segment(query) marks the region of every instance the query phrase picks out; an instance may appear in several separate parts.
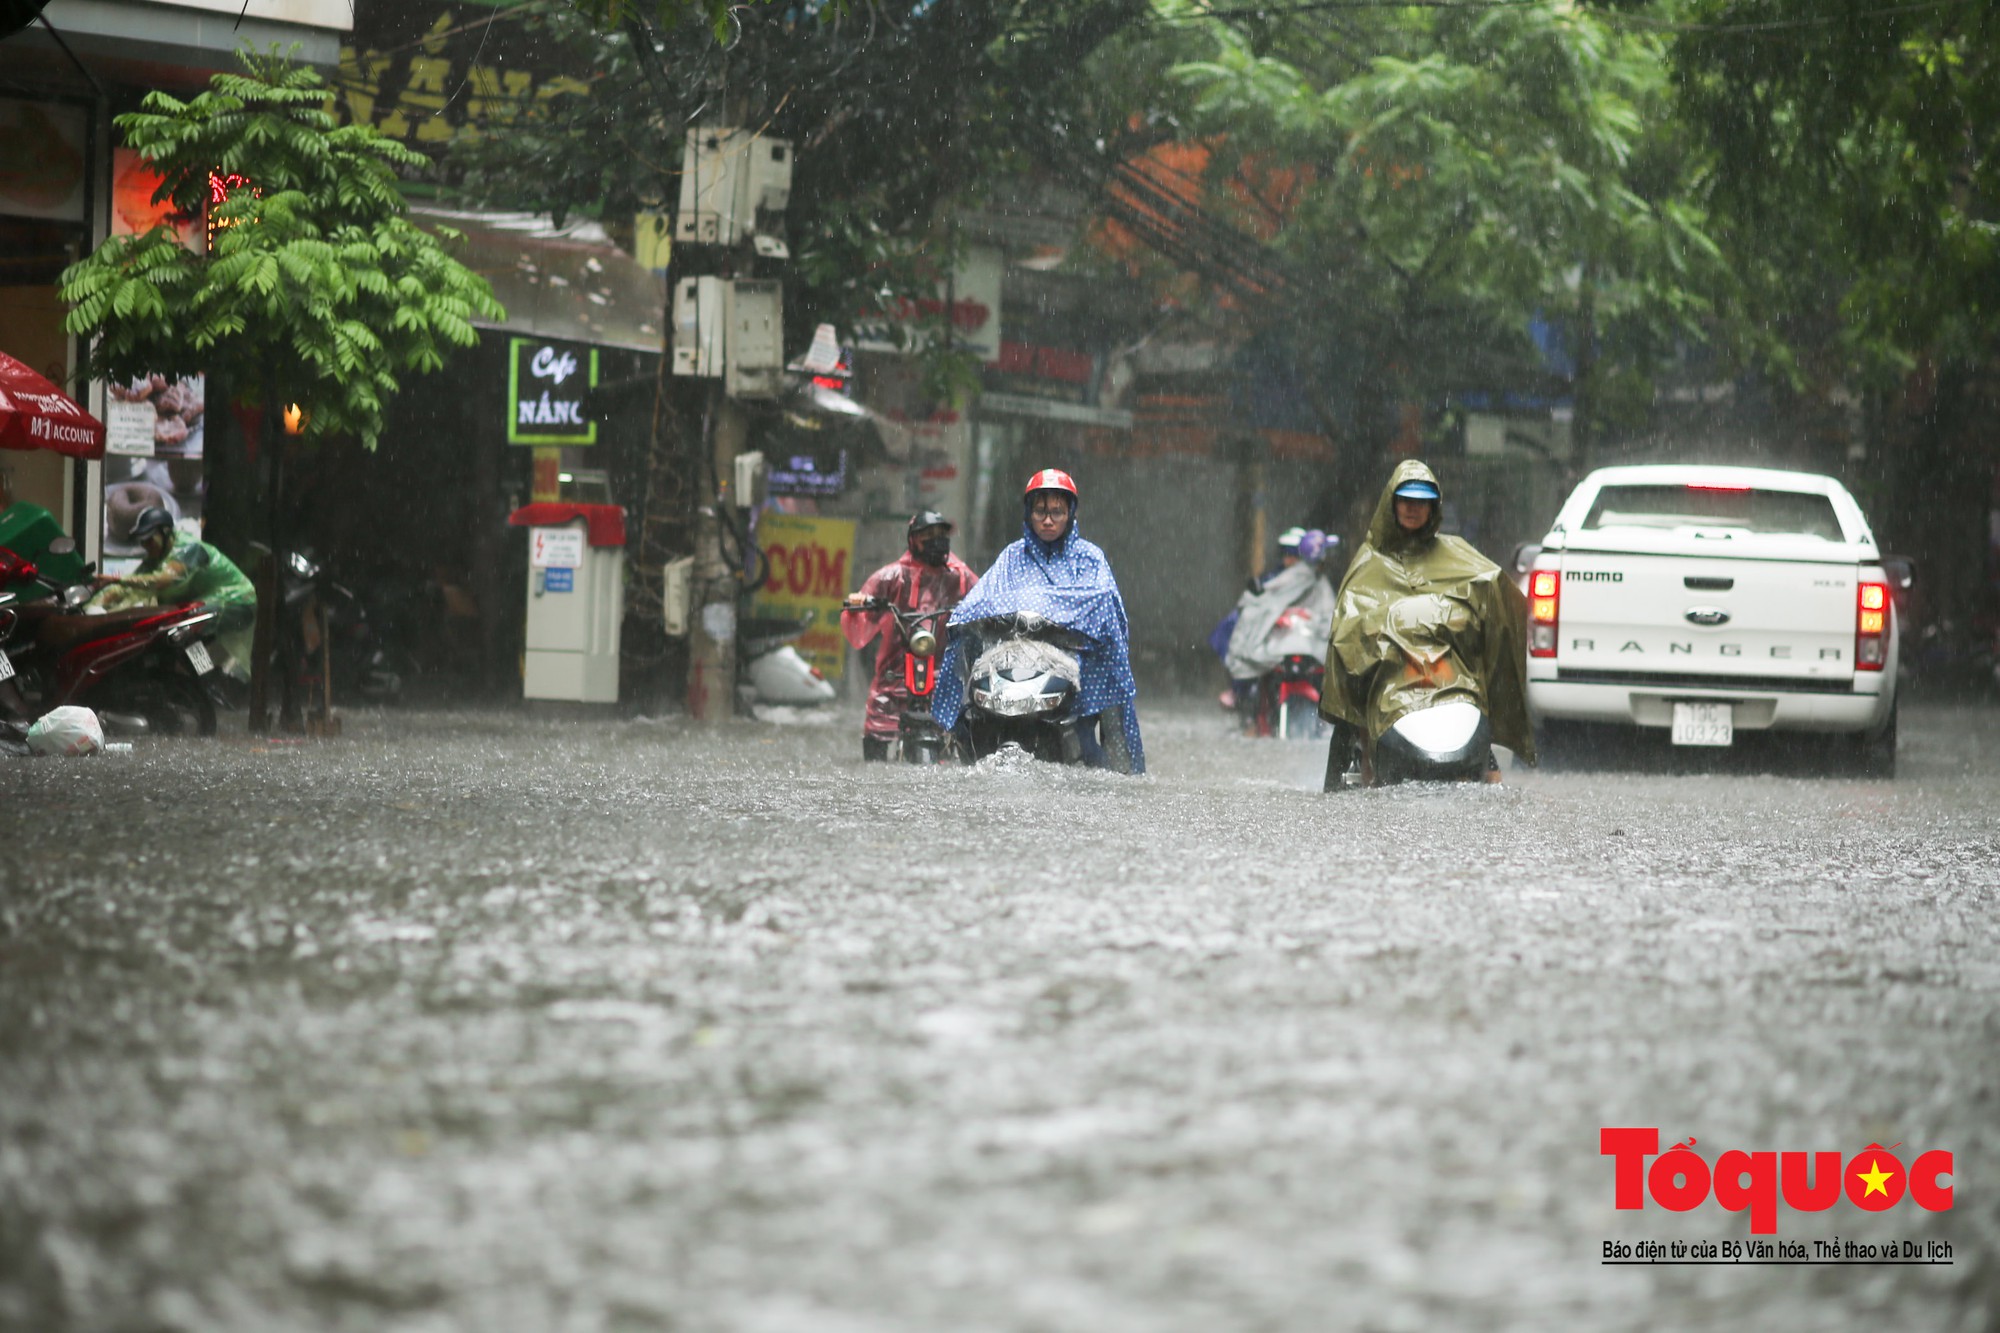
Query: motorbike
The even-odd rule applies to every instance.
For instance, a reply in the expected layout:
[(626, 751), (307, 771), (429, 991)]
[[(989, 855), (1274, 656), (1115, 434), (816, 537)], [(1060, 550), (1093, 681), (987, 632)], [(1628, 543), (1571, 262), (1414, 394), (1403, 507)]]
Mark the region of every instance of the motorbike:
[(960, 729), (972, 759), (984, 758), (1011, 743), (1037, 758), (1069, 765), (1083, 761), (1083, 738), (1073, 709), (1082, 672), (1076, 655), (1091, 646), (1091, 640), (1028, 611), (957, 627), (968, 639), (967, 657), (972, 663)]
[(1470, 627), (1469, 615), (1462, 606), (1433, 595), (1408, 596), (1393, 606), (1389, 617), (1390, 635), (1402, 651), (1401, 671), (1393, 660), (1377, 668), (1369, 687), (1374, 697), (1367, 715), (1376, 717), (1391, 711), (1383, 702), (1393, 694), (1419, 691), (1435, 700), (1405, 712), (1374, 738), (1372, 769), (1365, 763), (1362, 739), (1350, 726), (1339, 726), (1330, 749), (1325, 788), (1330, 791), (1371, 781), (1377, 787), (1409, 781), (1482, 781), (1493, 764), (1491, 724), (1479, 695), (1456, 683), (1462, 678), (1452, 640)]
[(41, 578), (34, 566), (13, 559), (11, 584), (0, 589), (0, 704), (24, 716), (36, 716), (58, 706), (75, 704), (93, 708), (112, 731), (211, 736), (217, 725), (214, 703), (203, 679), (216, 670), (209, 649), (216, 613), (198, 603), (175, 607), (140, 607), (104, 614), (83, 614), (91, 590), (88, 584), (58, 585)]
[(356, 594), (333, 577), (309, 552), (290, 551), (286, 564), (282, 610), (285, 635), (290, 637), (296, 681), (306, 699), (327, 696), (323, 673), (331, 675), (333, 695), (375, 703), (392, 702), (399, 698), (411, 673), (407, 665), (393, 657)]
[(926, 611), (906, 610), (878, 597), (846, 604), (842, 611), (887, 612), (894, 618), (904, 643), (904, 681), (913, 703), (899, 715), (898, 739), (901, 756), (908, 763), (934, 766), (950, 750), (950, 740), (931, 712), (931, 699), (936, 686), (944, 645), (943, 627), (951, 612), (949, 607)]
[(1255, 688), (1253, 723), (1257, 736), (1284, 739), (1317, 739), (1323, 734), (1319, 706), (1325, 669), (1326, 625), (1315, 616), (1311, 608), (1302, 605), (1287, 608), (1278, 617), (1265, 641), (1266, 652), (1279, 654), (1277, 663), (1258, 678)]
[(757, 704), (811, 707), (831, 702), (836, 696), (833, 684), (792, 646), (816, 621), (815, 611), (798, 617), (758, 617), (741, 619), (738, 626), (738, 669), (737, 692), (739, 711), (748, 714)]

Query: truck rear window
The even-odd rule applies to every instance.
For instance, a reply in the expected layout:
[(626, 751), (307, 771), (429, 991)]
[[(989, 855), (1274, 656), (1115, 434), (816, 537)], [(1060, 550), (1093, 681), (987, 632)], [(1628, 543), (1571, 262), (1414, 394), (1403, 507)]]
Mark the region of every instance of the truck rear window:
[(1606, 486), (1600, 490), (1582, 526), (1587, 530), (1623, 527), (1658, 529), (1723, 528), (1746, 533), (1814, 536), (1832, 541), (1844, 540), (1838, 516), (1828, 496), (1779, 490), (1714, 488), (1690, 485), (1645, 484)]

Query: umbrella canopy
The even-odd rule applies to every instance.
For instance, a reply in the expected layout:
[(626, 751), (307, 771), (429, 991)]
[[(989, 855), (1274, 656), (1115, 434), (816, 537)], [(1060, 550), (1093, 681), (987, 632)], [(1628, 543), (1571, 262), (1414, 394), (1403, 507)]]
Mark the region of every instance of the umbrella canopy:
[(105, 455), (105, 426), (43, 376), (7, 354), (0, 352), (0, 447), (21, 450), (48, 449), (78, 458), (99, 460)]
[(0, 0), (0, 39), (27, 27), (35, 21), (49, 0)]

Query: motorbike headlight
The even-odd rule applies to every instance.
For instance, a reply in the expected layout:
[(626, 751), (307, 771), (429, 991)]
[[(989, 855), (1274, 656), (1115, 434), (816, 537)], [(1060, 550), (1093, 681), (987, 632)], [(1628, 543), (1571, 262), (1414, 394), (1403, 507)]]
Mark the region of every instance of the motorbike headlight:
[(929, 657), (935, 653), (938, 642), (936, 634), (928, 629), (919, 629), (910, 636), (908, 647), (912, 654), (921, 657)]

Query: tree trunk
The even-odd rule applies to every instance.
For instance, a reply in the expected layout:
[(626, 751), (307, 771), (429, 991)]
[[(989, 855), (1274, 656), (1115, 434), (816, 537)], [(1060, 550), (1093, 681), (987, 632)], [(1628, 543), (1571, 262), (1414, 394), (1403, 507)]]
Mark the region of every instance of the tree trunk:
[(735, 709), (738, 579), (724, 551), (724, 506), (734, 502), (727, 489), (744, 435), (743, 409), (726, 396), (719, 381), (711, 387), (712, 440), (704, 440), (701, 447), (710, 454), (714, 485), (703, 489), (695, 524), (694, 615), (690, 629), (689, 714), (697, 721), (716, 725), (732, 719)]
[(279, 622), (283, 585), (278, 536), (283, 485), (284, 428), (275, 393), (266, 388), (260, 428), (260, 448), (264, 457), (266, 484), (266, 543), (268, 550), (257, 584), (258, 600), (253, 636), (249, 715), (249, 730), (254, 734), (271, 734), (270, 681), (272, 656), (281, 632)]
[(1578, 476), (1587, 474), (1594, 465), (1597, 360), (1595, 306), (1595, 264), (1587, 261), (1581, 271), (1575, 327), (1576, 341), (1572, 395), (1571, 454)]

